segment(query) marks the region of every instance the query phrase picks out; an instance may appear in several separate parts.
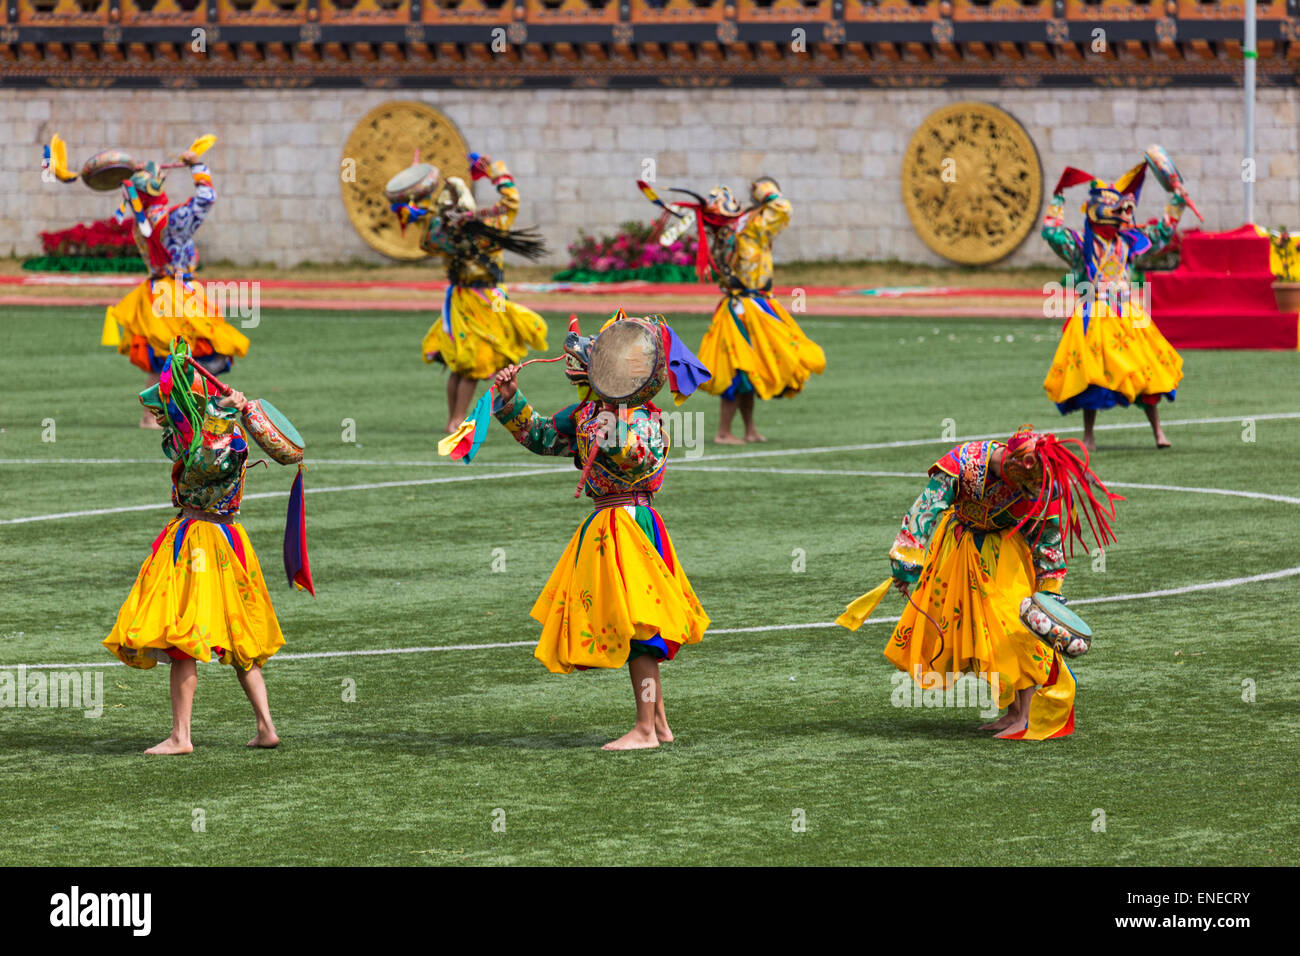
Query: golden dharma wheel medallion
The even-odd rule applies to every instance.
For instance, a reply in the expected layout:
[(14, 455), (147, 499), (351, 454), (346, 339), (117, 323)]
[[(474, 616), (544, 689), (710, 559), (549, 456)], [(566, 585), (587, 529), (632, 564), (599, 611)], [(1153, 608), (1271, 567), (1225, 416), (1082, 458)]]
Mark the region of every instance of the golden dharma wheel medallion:
[(942, 108), (929, 115), (912, 137), (905, 154), (901, 176), (904, 202), (914, 229), (930, 249), (949, 260), (966, 265), (986, 265), (1000, 260), (1016, 249), (1037, 224), (1042, 195), (1042, 172), (1035, 146), (1023, 127), (1004, 111), (982, 102), (963, 102)]
[(353, 226), (368, 245), (384, 255), (401, 260), (416, 260), (427, 256), (419, 247), (419, 228), (410, 225), (403, 233), (384, 193), (384, 187), (394, 175), (411, 166), (418, 148), (420, 162), (435, 165), (444, 177), (456, 176), (470, 184), (467, 144), (456, 126), (440, 111), (423, 103), (412, 101), (393, 101), (373, 109), (360, 120), (347, 139), (340, 166), (342, 199)]

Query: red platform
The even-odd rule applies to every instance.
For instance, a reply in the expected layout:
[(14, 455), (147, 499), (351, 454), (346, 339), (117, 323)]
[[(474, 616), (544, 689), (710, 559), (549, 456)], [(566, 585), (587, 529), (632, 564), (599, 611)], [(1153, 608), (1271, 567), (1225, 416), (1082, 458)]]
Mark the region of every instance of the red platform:
[(1270, 264), (1270, 242), (1249, 225), (1229, 232), (1211, 233), (1193, 230), (1182, 235), (1179, 267), (1170, 272), (1150, 272), (1146, 277), (1151, 286), (1151, 313), (1161, 332), (1176, 349), (1206, 348), (1296, 350), (1300, 345), (1300, 315), (1278, 312), (1272, 288), (1273, 276)]

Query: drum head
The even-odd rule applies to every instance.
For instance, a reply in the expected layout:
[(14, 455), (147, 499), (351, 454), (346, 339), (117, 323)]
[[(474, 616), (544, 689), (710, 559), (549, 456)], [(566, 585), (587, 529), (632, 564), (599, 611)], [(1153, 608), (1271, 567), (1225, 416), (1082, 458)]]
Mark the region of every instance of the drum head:
[(1172, 184), (1181, 179), (1178, 170), (1164, 148), (1158, 145), (1153, 145), (1147, 149), (1146, 154), (1148, 164), (1161, 187), (1167, 191), (1171, 190)]
[(1059, 624), (1078, 636), (1090, 638), (1092, 634), (1090, 627), (1076, 614), (1054, 596), (1045, 592), (1037, 592), (1032, 597), (1033, 602), (1046, 614)]
[(390, 179), (384, 189), (386, 197), (393, 202), (409, 202), (415, 199), (424, 198), (431, 194), (438, 183), (440, 174), (437, 167), (426, 163), (419, 163), (401, 171)]
[(273, 405), (269, 401), (262, 399), (258, 401), (264, 414), (270, 423), (287, 439), (295, 445), (301, 448), (306, 447), (300, 435), (290, 421)]
[(667, 377), (667, 367), (661, 337), (650, 324), (638, 319), (624, 319), (611, 324), (597, 336), (591, 350), (588, 377), (593, 391), (606, 402), (634, 406), (645, 404), (661, 389)]
[(135, 160), (126, 152), (118, 149), (100, 151), (88, 159), (82, 169), (81, 178), (90, 188), (100, 191), (107, 191), (119, 188), (136, 170)]

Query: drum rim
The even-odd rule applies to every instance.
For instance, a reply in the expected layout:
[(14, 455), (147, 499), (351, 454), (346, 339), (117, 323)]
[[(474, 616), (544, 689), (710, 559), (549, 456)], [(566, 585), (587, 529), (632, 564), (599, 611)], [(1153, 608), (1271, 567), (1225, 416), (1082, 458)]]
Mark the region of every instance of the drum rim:
[(291, 421), (272, 403), (264, 399), (253, 399), (248, 402), (246, 409), (250, 407), (254, 408), (254, 413), (260, 415), (289, 441), (300, 449), (305, 449), (305, 442)]
[[(429, 163), (415, 163), (393, 175), (386, 183), (384, 187), (385, 195), (391, 198), (408, 195), (426, 179), (432, 179), (427, 190), (423, 191), (412, 198), (420, 198), (432, 192), (440, 176), (440, 170), (436, 165)], [(393, 187), (394, 180), (405, 173), (416, 170), (421, 168), (425, 169), (411, 184), (399, 187)]]
[[(1072, 610), (1055, 595), (1048, 592), (1036, 592), (1030, 596), (1032, 604), (1044, 613), (1051, 617), (1054, 623), (1067, 629), (1081, 637), (1089, 640), (1092, 636), (1092, 632), (1090, 627), (1077, 613)], [(1073, 622), (1060, 620), (1057, 614), (1057, 609), (1064, 610), (1077, 622), (1077, 627)], [(1046, 598), (1051, 598), (1053, 606), (1047, 606), (1044, 602)]]
[[(91, 188), (100, 191), (109, 191), (117, 188), (136, 171), (136, 160), (127, 150), (114, 148), (99, 151), (86, 160), (81, 169), (81, 179)], [(125, 175), (110, 185), (97, 185), (92, 181), (92, 177), (97, 177), (108, 171), (118, 172), (125, 171)], [(112, 162), (106, 161), (91, 168), (99, 158), (111, 156)]]

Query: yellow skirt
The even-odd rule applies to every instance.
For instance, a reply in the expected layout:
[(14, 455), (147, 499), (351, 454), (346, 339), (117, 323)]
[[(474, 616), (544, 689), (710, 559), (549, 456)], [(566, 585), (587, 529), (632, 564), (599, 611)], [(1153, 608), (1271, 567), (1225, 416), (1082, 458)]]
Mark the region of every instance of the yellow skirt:
[(774, 299), (763, 292), (745, 296), (728, 296), (720, 302), (697, 353), (699, 359), (714, 375), (702, 388), (707, 392), (731, 398), (751, 390), (764, 400), (776, 397), (791, 397), (798, 393), (812, 374), (822, 374), (826, 366), (825, 351), (804, 334), (792, 316)]
[(120, 354), (131, 355), (133, 362), (140, 365), (139, 357), (132, 353), (133, 344), (138, 352), (146, 344), (158, 356), (166, 357), (176, 336), (182, 336), (198, 358), (212, 353), (242, 358), (248, 353), (249, 339), (226, 321), (206, 300), (200, 284), (194, 283), (177, 293), (177, 285), (171, 280), (160, 280), (154, 283), (147, 280), (136, 287), (117, 304), (107, 308), (101, 338), (101, 345), (117, 347)]
[(171, 521), (154, 543), (152, 555), (144, 561), (132, 590), (118, 614), (114, 628), (103, 644), (128, 666), (150, 669), (161, 659), (191, 657), (208, 663), (215, 651), (223, 663), (230, 663), (246, 670), (263, 664), (285, 643), (253, 548), (241, 526), (180, 517)]
[(648, 653), (662, 659), (671, 659), (681, 645), (699, 643), (709, 622), (679, 562), (660, 516), (650, 507), (619, 507), (596, 510), (575, 533), (530, 612), (544, 627), (534, 655), (553, 673), (570, 673), (576, 668), (621, 668), (632, 653)]
[(422, 342), (422, 351), (425, 362), (442, 361), (451, 371), (471, 379), (487, 379), (506, 366), (521, 361), (530, 349), (546, 351), (546, 322), (535, 312), (508, 299), (504, 289), (451, 286), (444, 301), (444, 315), (450, 313), (450, 335), (445, 328), (442, 314), (431, 325)]
[(981, 540), (949, 512), (942, 518), (927, 551), (921, 576), (911, 591), (912, 601), (943, 627), (942, 631), (907, 602), (884, 653), (896, 667), (910, 674), (922, 687), (951, 688), (962, 673), (973, 673), (991, 683), (995, 674), (1000, 707), (1009, 706), (1015, 691), (1037, 686), (1030, 708), (1029, 726), (1022, 739), (1044, 739), (1073, 733), (1075, 681), (1063, 658), (1029, 631), (1019, 619), (1019, 603), (1033, 592), (1035, 580), (1029, 548), (1021, 535), (988, 531)]
[(1127, 306), (1130, 314), (1122, 316), (1112, 312), (1106, 300), (1094, 302), (1086, 333), (1080, 304), (1067, 322), (1044, 385), (1049, 397), (1064, 413), (1082, 408), (1104, 409), (1117, 405), (1126, 406), (1141, 398), (1155, 402), (1162, 395), (1172, 400), (1182, 377), (1182, 358), (1168, 342), (1138, 301)]

